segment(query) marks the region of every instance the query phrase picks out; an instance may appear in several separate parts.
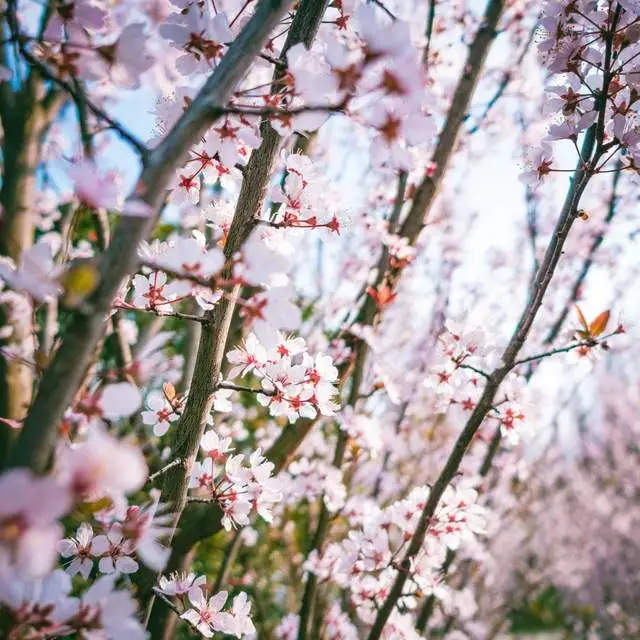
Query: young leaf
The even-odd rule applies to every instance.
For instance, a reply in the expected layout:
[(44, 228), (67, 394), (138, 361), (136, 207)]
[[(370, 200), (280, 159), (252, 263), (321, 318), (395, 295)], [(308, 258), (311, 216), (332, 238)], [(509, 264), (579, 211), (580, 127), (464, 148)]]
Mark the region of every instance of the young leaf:
[(163, 389), (165, 396), (171, 404), (176, 396), (176, 391), (174, 386), (171, 382), (167, 382), (163, 384)]
[(607, 310), (598, 315), (591, 323), (589, 326), (589, 332), (591, 337), (595, 338), (601, 335), (605, 330), (609, 320), (611, 311)]
[(589, 335), (590, 331), (589, 325), (582, 311), (578, 305), (576, 304), (576, 308), (580, 322), (585, 331)]

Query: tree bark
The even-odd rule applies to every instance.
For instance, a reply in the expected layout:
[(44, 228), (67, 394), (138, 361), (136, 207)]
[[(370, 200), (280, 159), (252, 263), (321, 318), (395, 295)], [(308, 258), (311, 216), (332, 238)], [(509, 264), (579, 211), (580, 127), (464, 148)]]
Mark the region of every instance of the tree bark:
[[(33, 70), (24, 85), (18, 92), (7, 94), (10, 89), (5, 88), (0, 112), (4, 129), (3, 158), (3, 177), (0, 199), (2, 210), (0, 217), (0, 254), (10, 258), (19, 265), (23, 252), (32, 246), (36, 222), (35, 202), (37, 191), (37, 171), (40, 163), (42, 138), (48, 126), (56, 116), (64, 101), (63, 96), (55, 91), (47, 94), (45, 86)], [(23, 420), (31, 402), (34, 377), (34, 367), (16, 358), (0, 356), (0, 417), (18, 421)], [(32, 325), (23, 317), (12, 323), (9, 310), (0, 310), (0, 326), (10, 325), (11, 334), (2, 345), (27, 343), (34, 340)], [(0, 467), (4, 460), (15, 432), (0, 423)]]

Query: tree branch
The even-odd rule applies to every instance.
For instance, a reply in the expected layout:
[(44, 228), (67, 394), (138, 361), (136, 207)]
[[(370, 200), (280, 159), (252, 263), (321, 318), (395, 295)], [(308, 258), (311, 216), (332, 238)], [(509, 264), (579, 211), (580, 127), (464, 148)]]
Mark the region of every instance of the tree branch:
[(378, 640), (388, 619), (402, 594), (412, 561), (422, 548), (430, 523), (445, 490), (457, 473), (467, 449), (491, 408), (500, 385), (514, 365), (518, 354), (530, 331), (558, 262), (569, 231), (576, 218), (580, 199), (596, 165), (601, 152), (600, 147), (594, 152), (596, 126), (592, 125), (585, 135), (581, 154), (582, 158), (593, 158), (587, 167), (580, 158), (552, 237), (535, 278), (532, 293), (522, 312), (514, 333), (502, 356), (502, 365), (492, 372), (476, 406), (454, 446), (441, 472), (433, 486), (388, 596), (380, 607), (367, 639)]
[(89, 301), (95, 311), (90, 316), (76, 311), (60, 347), (46, 371), (17, 443), (10, 455), (13, 466), (28, 466), (41, 473), (46, 468), (56, 440), (57, 426), (80, 385), (91, 354), (104, 330), (104, 318), (109, 311), (123, 279), (134, 270), (138, 262), (137, 251), (140, 242), (147, 237), (154, 225), (173, 171), (186, 156), (191, 146), (204, 135), (215, 120), (215, 108), (224, 106), (272, 30), (286, 12), (290, 2), (283, 0), (261, 0), (254, 15), (237, 38), (187, 110), (160, 144), (149, 154), (145, 168), (131, 197), (141, 199), (151, 206), (156, 214), (147, 218), (129, 217), (122, 220), (117, 228), (109, 248), (102, 260), (100, 285)]
[[(240, 285), (236, 285), (231, 295), (222, 299), (208, 314), (212, 323), (203, 325), (192, 386), (176, 433), (180, 439), (174, 443), (174, 454), (188, 461), (185, 468), (177, 468), (166, 474), (163, 486), (163, 499), (173, 505), (175, 517), (172, 523), (174, 532), (180, 521), (180, 533), (175, 537), (169, 566), (179, 567), (195, 542), (216, 532), (220, 526), (219, 507), (215, 505), (189, 505), (197, 509), (185, 510), (189, 478), (213, 399), (213, 395), (218, 383), (229, 330)], [(230, 259), (240, 248), (254, 227), (256, 218), (265, 200), (273, 165), (279, 149), (281, 138), (266, 120), (261, 126), (262, 143), (251, 155), (246, 167), (238, 201), (225, 246), (225, 255)], [(326, 4), (317, 0), (302, 0), (291, 25), (280, 58), (285, 62), (287, 50), (295, 44), (302, 42), (309, 47), (319, 26)], [(169, 638), (171, 633), (171, 622), (163, 616), (156, 615), (154, 607), (149, 618), (152, 638)], [(284, 70), (277, 66), (273, 80), (274, 90), (278, 90)], [(204, 513), (206, 526), (201, 528), (191, 522), (200, 523)], [(222, 277), (230, 277), (229, 266)]]
[(77, 104), (83, 101), (86, 107), (96, 116), (101, 120), (105, 122), (133, 147), (144, 160), (149, 152), (146, 145), (120, 123), (109, 115), (105, 110), (88, 99), (79, 95), (76, 87), (58, 77), (43, 63), (30, 53), (26, 46), (26, 42), (24, 38), (19, 38), (20, 46), (20, 51), (25, 60), (45, 78), (49, 80), (66, 92)]
[(423, 52), (422, 59), (423, 66), (428, 69), (429, 59), (428, 61), (433, 34), (433, 30), (435, 18), (437, 0), (429, 0), (429, 7), (426, 25), (425, 26), (425, 32), (426, 44)]
[(536, 21), (529, 33), (527, 40), (512, 69), (505, 72), (495, 92), (485, 107), (483, 112), (474, 125), (468, 132), (471, 135), (477, 132), (482, 124), (487, 118), (492, 109), (502, 96), (506, 90), (512, 79), (522, 63), (532, 44), (538, 27), (538, 22)]
[(411, 208), (401, 228), (400, 235), (408, 238), (412, 245), (425, 224), (438, 192), (448, 164), (456, 148), (457, 140), (466, 117), (472, 97), (482, 72), (491, 45), (497, 34), (497, 27), (505, 5), (505, 0), (490, 0), (482, 20), (481, 25), (470, 47), (461, 76), (456, 88), (444, 127), (440, 134), (437, 145), (431, 160), (435, 168), (433, 175), (425, 177), (416, 190)]
[(619, 159), (616, 165), (616, 170), (613, 174), (613, 178), (611, 194), (608, 207), (607, 214), (604, 220), (605, 225), (593, 240), (590, 246), (586, 257), (576, 279), (573, 284), (569, 295), (558, 317), (551, 327), (544, 340), (545, 345), (552, 344), (559, 334), (562, 329), (571, 309), (578, 299), (583, 285), (594, 263), (594, 257), (604, 240), (607, 231), (617, 211), (617, 189), (623, 166), (622, 160)]
[[(48, 92), (38, 74), (32, 74), (19, 90), (12, 91), (8, 82), (1, 83), (3, 92), (0, 108), (4, 133), (2, 152), (2, 185), (0, 191), (0, 204), (2, 208), (0, 219), (0, 255), (9, 256), (16, 264), (20, 263), (23, 252), (32, 246), (35, 228), (34, 204), (37, 193), (37, 173), (41, 158), (42, 140), (51, 123), (57, 117), (67, 98), (60, 92)], [(33, 374), (32, 368), (24, 365), (19, 359), (7, 359), (0, 356), (0, 416), (12, 420), (23, 420), (32, 398)], [(11, 322), (12, 331), (9, 341), (18, 344), (27, 343), (33, 339), (29, 322)], [(16, 433), (0, 424), (0, 468), (5, 462)], [(16, 28), (15, 3), (11, 3), (7, 12), (7, 20), (12, 31)], [(9, 312), (1, 311), (0, 324), (9, 324)], [(0, 346), (6, 342), (2, 339)]]
[(304, 105), (288, 108), (279, 108), (267, 107), (261, 108), (257, 107), (228, 105), (218, 110), (220, 115), (235, 114), (249, 116), (284, 118), (299, 114), (310, 113), (344, 113), (345, 107), (344, 103), (333, 105)]
[(552, 349), (548, 351), (520, 359), (513, 363), (512, 368), (514, 368), (520, 365), (541, 360), (554, 355), (563, 353), (567, 353), (574, 350), (585, 347), (590, 348), (604, 344), (609, 338), (619, 333), (616, 331), (610, 333), (598, 340), (576, 342), (564, 347)]

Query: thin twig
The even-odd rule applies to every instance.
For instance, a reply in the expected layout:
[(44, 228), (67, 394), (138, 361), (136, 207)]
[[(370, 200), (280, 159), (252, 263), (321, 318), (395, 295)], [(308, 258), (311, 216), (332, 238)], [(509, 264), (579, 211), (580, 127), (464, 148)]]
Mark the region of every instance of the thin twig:
[[(149, 152), (145, 144), (140, 141), (135, 135), (130, 132), (120, 123), (108, 115), (106, 111), (88, 99), (86, 101), (86, 107), (91, 111), (99, 118), (105, 122), (133, 147), (144, 160)], [(25, 45), (21, 43), (21, 52), (23, 56), (31, 66), (37, 69), (41, 75), (60, 87), (72, 97), (76, 103), (80, 99), (74, 87), (69, 83), (63, 80), (50, 71), (45, 64), (41, 62), (27, 50)]]
[(194, 314), (190, 314), (177, 311), (164, 312), (156, 306), (148, 308), (143, 308), (131, 306), (124, 304), (120, 305), (116, 305), (116, 308), (128, 311), (142, 313), (150, 313), (162, 318), (174, 318), (203, 324), (208, 322), (207, 317)]
[(178, 270), (172, 269), (170, 267), (156, 263), (151, 260), (140, 260), (139, 263), (138, 268), (145, 267), (155, 271), (160, 271), (168, 275), (182, 280), (186, 280), (190, 282), (213, 290), (218, 286), (215, 276), (209, 277), (203, 277), (196, 274), (183, 272)]
[(272, 396), (276, 394), (275, 390), (273, 391), (265, 390), (261, 388), (255, 388), (247, 386), (239, 385), (227, 382), (220, 382), (218, 385), (219, 388), (253, 393), (266, 395), (267, 396)]
[(180, 616), (184, 611), (182, 610), (174, 603), (157, 587), (153, 587), (153, 591), (156, 596), (161, 600), (173, 611)]
[(478, 368), (471, 365), (464, 363), (462, 363), (458, 365), (457, 364), (458, 368), (466, 369), (474, 372), (480, 375), (486, 379), (490, 379), (490, 374)]
[(194, 504), (218, 504), (217, 500), (213, 498), (206, 498), (191, 497), (187, 498), (187, 503)]
[(590, 246), (581, 268), (572, 286), (568, 297), (558, 317), (551, 327), (544, 340), (544, 344), (551, 344), (559, 334), (567, 318), (572, 307), (577, 301), (579, 297), (581, 289), (594, 263), (595, 255), (602, 244), (606, 234), (617, 211), (617, 190), (621, 174), (622, 166), (622, 159), (619, 158), (613, 178), (611, 194), (609, 201), (607, 213), (604, 222), (605, 226), (601, 229), (593, 240)]
[(576, 342), (561, 348), (556, 348), (551, 350), (518, 360), (513, 363), (512, 368), (528, 363), (540, 360), (558, 354), (565, 353), (585, 347), (587, 348), (591, 348), (602, 345), (611, 337), (618, 334), (618, 331), (614, 331), (598, 340), (582, 341)]
[(397, 17), (392, 11), (388, 9), (384, 3), (380, 0), (371, 0), (371, 2), (383, 10), (385, 14), (393, 20), (393, 21), (397, 21)]
[(159, 477), (175, 466), (184, 464), (184, 460), (179, 458), (172, 461), (159, 470), (149, 476), (147, 480), (148, 483), (152, 483), (154, 481)]
[(303, 105), (289, 108), (259, 107), (254, 108), (249, 106), (238, 106), (230, 105), (216, 109), (216, 115), (220, 116), (231, 114), (235, 114), (249, 116), (265, 117), (286, 118), (295, 115), (307, 113), (343, 113), (345, 109), (344, 102), (336, 105)]
[(490, 112), (502, 96), (522, 63), (533, 42), (538, 26), (538, 22), (536, 21), (529, 33), (527, 40), (512, 69), (505, 72), (494, 94), (488, 102), (483, 112), (474, 125), (469, 131), (470, 136), (477, 132), (481, 125), (487, 118)]

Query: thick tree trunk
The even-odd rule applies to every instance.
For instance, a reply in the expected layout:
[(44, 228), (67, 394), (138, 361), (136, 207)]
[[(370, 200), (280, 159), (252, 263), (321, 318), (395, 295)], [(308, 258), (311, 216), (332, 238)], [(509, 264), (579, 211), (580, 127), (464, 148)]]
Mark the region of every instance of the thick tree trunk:
[[(24, 251), (32, 246), (36, 219), (35, 204), (37, 189), (37, 171), (40, 159), (42, 137), (47, 127), (61, 106), (61, 98), (56, 94), (45, 95), (46, 90), (42, 82), (32, 74), (21, 91), (11, 96), (13, 100), (5, 101), (1, 109), (4, 131), (4, 172), (0, 200), (2, 211), (0, 218), (0, 255), (7, 256), (19, 264)], [(23, 420), (31, 401), (34, 375), (34, 367), (18, 358), (0, 357), (0, 417), (12, 420)], [(14, 315), (9, 307), (5, 306), (0, 312), (0, 324), (4, 327), (9, 326), (10, 334), (1, 342), (2, 346), (28, 346), (33, 339), (33, 330), (30, 320), (31, 314), (22, 309)], [(7, 452), (13, 432), (5, 425), (0, 425), (0, 457)]]

